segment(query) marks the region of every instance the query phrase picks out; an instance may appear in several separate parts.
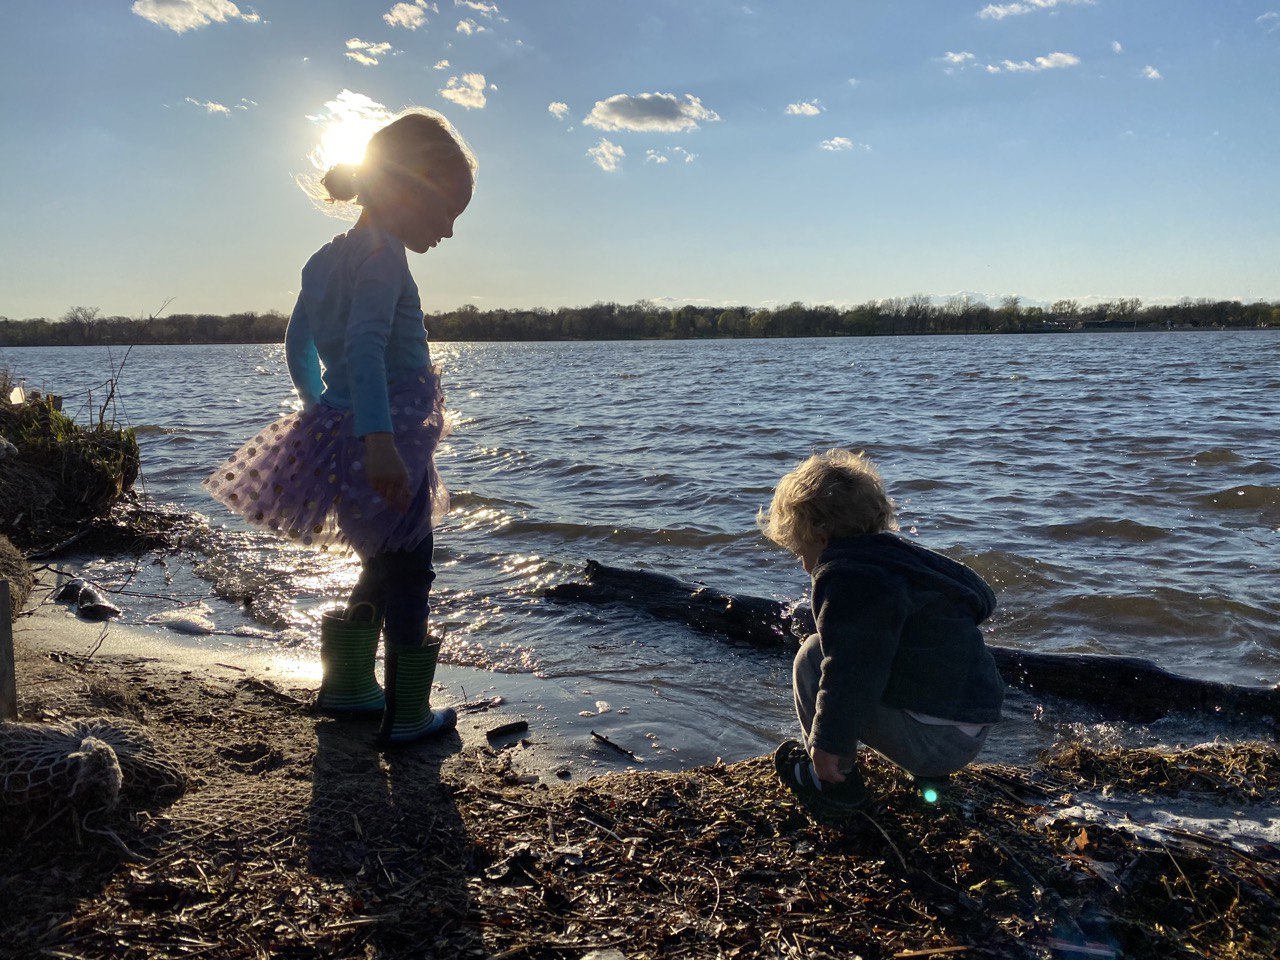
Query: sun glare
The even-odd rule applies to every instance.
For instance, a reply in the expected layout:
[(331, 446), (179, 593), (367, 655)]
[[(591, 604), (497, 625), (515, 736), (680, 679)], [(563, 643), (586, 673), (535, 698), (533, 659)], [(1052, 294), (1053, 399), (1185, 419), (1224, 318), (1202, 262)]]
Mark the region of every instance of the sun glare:
[(362, 160), (369, 140), (376, 131), (394, 118), (394, 114), (383, 105), (364, 95), (344, 89), (336, 98), (326, 103), (321, 113), (309, 118), (321, 128), (319, 142), (309, 156), (313, 167), (321, 174), (336, 164), (343, 163), (357, 164)]
[(340, 163), (361, 163), (369, 141), (375, 132), (394, 118), (395, 114), (383, 105), (364, 95), (344, 89), (336, 98), (325, 103), (319, 114), (307, 117), (319, 129), (318, 141), (307, 156), (311, 170), (296, 176), (295, 181), (316, 207), (327, 215), (346, 221), (355, 221), (360, 209), (355, 203), (332, 202), (322, 184), (322, 177), (330, 168)]

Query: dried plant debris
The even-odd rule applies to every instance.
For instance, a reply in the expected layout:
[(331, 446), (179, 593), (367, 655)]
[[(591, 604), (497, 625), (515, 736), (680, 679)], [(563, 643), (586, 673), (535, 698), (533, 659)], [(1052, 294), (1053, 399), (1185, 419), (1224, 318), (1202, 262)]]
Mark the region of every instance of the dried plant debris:
[[(774, 783), (769, 762), (763, 758), (686, 774), (634, 774), (596, 780), (530, 805), (528, 791), (477, 794), (462, 812), (484, 870), (470, 884), (493, 946), (535, 956), (573, 955), (572, 950), (619, 945), (627, 956), (923, 956), (933, 949), (964, 946), (966, 956), (1010, 957), (1047, 955), (1273, 957), (1280, 940), (1276, 918), (1277, 850), (1243, 852), (1217, 839), (1188, 837), (1178, 848), (1143, 842), (1125, 831), (1043, 817), (1050, 797), (1072, 782), (1073, 769), (1047, 766), (1031, 773), (983, 767), (956, 778), (939, 806), (926, 805), (902, 778), (878, 764), (868, 779), (883, 792), (874, 808), (840, 823), (814, 823)], [(1249, 746), (1199, 748), (1185, 755), (1206, 770), (1278, 769), (1274, 747)], [(1135, 775), (1160, 768), (1145, 755), (1131, 767)], [(1126, 771), (1125, 751), (1098, 759)], [(1112, 784), (1115, 791), (1148, 788), (1137, 779)]]
[(1073, 778), (1075, 782), (1102, 789), (1111, 784), (1127, 784), (1130, 791), (1141, 794), (1176, 795), (1187, 791), (1210, 793), (1220, 798), (1240, 802), (1256, 801), (1274, 797), (1280, 786), (1280, 766), (1275, 748), (1264, 744), (1203, 745), (1172, 753), (1149, 749), (1099, 751), (1076, 744), (1066, 744), (1047, 758), (1048, 766)]
[(48, 398), (34, 398), (16, 406), (0, 400), (0, 435), (15, 448), (0, 474), (0, 530), (27, 553), (54, 549), (63, 539), (73, 537), (86, 523), (106, 513), (132, 486), (139, 472), (139, 451), (133, 430), (116, 428), (100, 417), (98, 424), (83, 428), (66, 415)]
[(767, 757), (680, 773), (633, 772), (570, 785), (526, 785), (510, 773), (510, 751), (446, 740), (424, 751), (384, 756), (371, 749), (372, 725), (316, 719), (288, 692), (253, 684), (166, 675), (140, 664), (83, 663), (70, 679), (51, 661), (26, 710), (60, 722), (87, 708), (81, 690), (112, 678), (130, 683), (148, 735), (179, 755), (188, 776), (187, 792), (175, 801), (69, 816), (0, 835), (0, 956), (135, 957), (367, 957), (530, 958), (785, 957), (1164, 958), (1178, 956), (1272, 960), (1280, 951), (1280, 850), (1187, 830), (1154, 838), (1126, 825), (1072, 819), (1083, 797), (1135, 798), (1172, 809), (1211, 798), (1265, 810), (1280, 820), (1274, 788), (1280, 757), (1270, 744), (1213, 745), (1178, 752), (1064, 749), (1028, 769), (982, 765), (954, 777), (937, 804), (924, 803), (907, 779), (871, 757), (866, 778), (878, 797), (869, 810), (842, 821), (814, 821), (776, 781)]

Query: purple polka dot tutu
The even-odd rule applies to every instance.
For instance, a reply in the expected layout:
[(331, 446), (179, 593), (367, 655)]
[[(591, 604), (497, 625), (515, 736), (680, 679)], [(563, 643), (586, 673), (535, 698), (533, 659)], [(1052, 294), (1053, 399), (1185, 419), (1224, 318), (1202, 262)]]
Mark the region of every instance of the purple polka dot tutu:
[(406, 513), (400, 513), (371, 489), (365, 475), (363, 441), (355, 436), (353, 413), (321, 404), (276, 420), (245, 444), (202, 483), (214, 498), (255, 526), (276, 532), (308, 545), (349, 546), (364, 558), (389, 550), (410, 549), (423, 541), (448, 508), (448, 495), (433, 464), (438, 442), (448, 434), (438, 370), (425, 371), (392, 384), (390, 410), (396, 445), (408, 471), (410, 488), (417, 491)]

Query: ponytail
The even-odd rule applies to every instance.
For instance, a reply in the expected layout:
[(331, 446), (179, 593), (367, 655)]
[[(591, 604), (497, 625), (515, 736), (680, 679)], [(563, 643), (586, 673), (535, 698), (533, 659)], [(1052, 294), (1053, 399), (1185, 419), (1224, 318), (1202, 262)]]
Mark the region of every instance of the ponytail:
[(322, 178), (321, 183), (327, 192), (331, 201), (352, 201), (357, 197), (359, 190), (359, 177), (357, 165), (347, 163), (341, 163), (329, 168)]

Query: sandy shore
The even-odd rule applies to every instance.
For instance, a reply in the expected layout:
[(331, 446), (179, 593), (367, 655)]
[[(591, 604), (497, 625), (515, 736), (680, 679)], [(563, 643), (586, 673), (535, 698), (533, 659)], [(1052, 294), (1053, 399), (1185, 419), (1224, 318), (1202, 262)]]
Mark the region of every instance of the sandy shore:
[[(96, 664), (109, 673), (116, 669), (142, 671), (169, 684), (190, 683), (193, 698), (203, 689), (217, 689), (246, 682), (265, 683), (280, 691), (282, 702), (309, 702), (320, 685), (319, 660), (313, 651), (289, 651), (236, 638), (200, 637), (175, 633), (161, 626), (138, 626), (111, 621), (91, 622), (77, 617), (70, 606), (54, 601), (58, 578), (46, 570), (37, 584), (27, 610), (14, 627), (20, 662), (32, 665), (52, 656), (83, 665)], [(458, 744), (485, 745), (487, 731), (523, 719), (530, 727), (522, 736), (501, 738), (504, 746), (517, 745), (511, 753), (514, 768), (525, 782), (555, 782), (626, 767), (623, 758), (589, 748), (581, 736), (567, 737), (555, 731), (570, 708), (578, 709), (580, 701), (571, 699), (559, 688), (527, 675), (497, 675), (474, 669), (441, 665), (436, 676), (437, 702), (461, 707), (455, 748)], [(373, 740), (374, 724), (337, 724), (357, 743)]]
[[(1280, 951), (1280, 853), (1264, 832), (1279, 821), (1280, 758), (1272, 745), (1247, 744), (1162, 755), (1151, 751), (1069, 752), (1031, 768), (980, 765), (960, 776), (939, 807), (923, 804), (900, 774), (872, 760), (868, 777), (879, 798), (867, 813), (839, 823), (813, 821), (776, 782), (767, 758), (680, 772), (637, 772), (583, 779), (614, 762), (574, 739), (547, 735), (559, 708), (546, 690), (512, 693), (498, 706), (462, 712), (458, 733), (423, 749), (383, 754), (371, 749), (373, 726), (316, 717), (307, 706), (317, 680), (311, 662), (204, 642), (175, 653), (171, 640), (149, 630), (81, 622), (59, 604), (45, 603), (15, 623), (20, 710), (28, 724), (100, 715), (132, 723), (186, 774), (182, 792), (145, 789), (128, 778), (115, 808), (8, 808), (0, 848), (1, 957), (625, 957), (1164, 957), (1173, 956), (1272, 958)], [(1210, 808), (1240, 825), (1237, 842), (1182, 818), (1168, 830), (1108, 816), (1104, 805), (1129, 799), (1131, 810)], [(439, 679), (477, 702), (493, 695), (493, 677), (453, 669)], [(530, 733), (489, 742), (486, 731), (517, 719), (530, 720)]]

